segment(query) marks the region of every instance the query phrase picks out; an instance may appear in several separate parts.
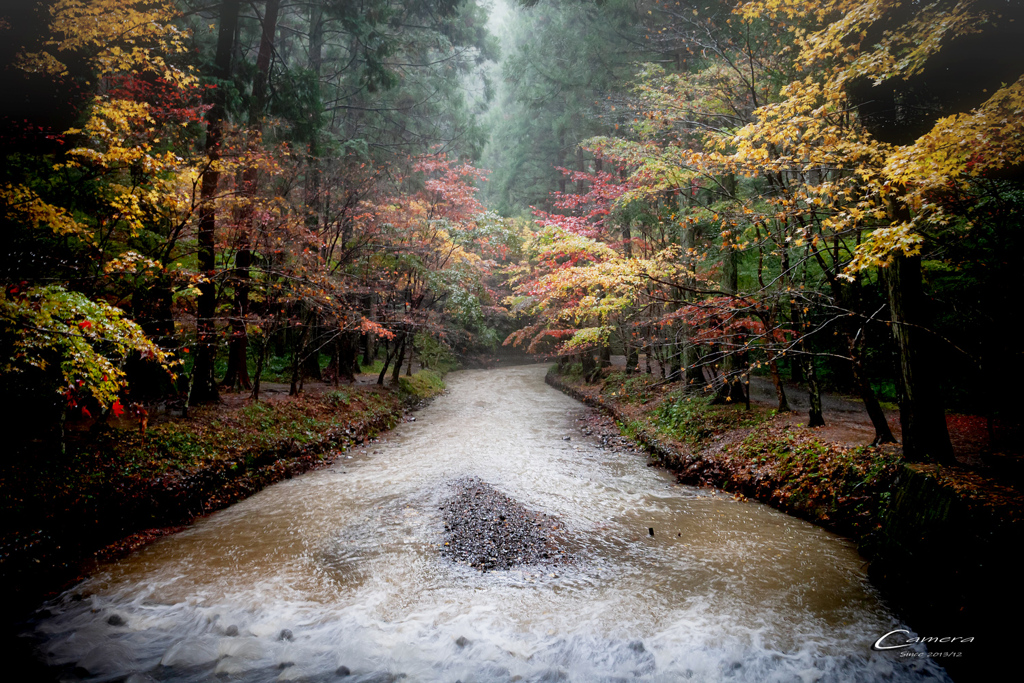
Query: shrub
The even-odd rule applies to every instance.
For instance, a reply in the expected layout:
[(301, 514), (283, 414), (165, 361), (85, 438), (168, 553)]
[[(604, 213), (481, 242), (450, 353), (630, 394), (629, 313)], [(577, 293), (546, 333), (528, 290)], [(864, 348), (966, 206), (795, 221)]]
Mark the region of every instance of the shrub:
[(414, 343), (417, 350), (422, 368), (436, 371), (442, 376), (459, 367), (459, 363), (448, 345), (426, 332), (420, 331), (414, 337)]
[(446, 385), (440, 374), (428, 369), (417, 372), (410, 377), (403, 376), (399, 378), (399, 387), (404, 399), (415, 401), (430, 398), (439, 395), (445, 391)]

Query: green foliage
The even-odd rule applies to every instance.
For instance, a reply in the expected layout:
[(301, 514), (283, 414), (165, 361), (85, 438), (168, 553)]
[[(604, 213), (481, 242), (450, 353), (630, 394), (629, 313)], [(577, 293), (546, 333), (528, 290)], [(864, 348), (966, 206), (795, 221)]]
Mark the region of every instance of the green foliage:
[(324, 393), (324, 401), (330, 405), (337, 407), (342, 406), (346, 407), (350, 405), (353, 399), (349, 391), (342, 389)]
[(360, 363), (360, 369), (362, 373), (369, 374), (379, 374), (384, 366), (383, 360), (375, 357), (372, 362), (368, 365)]
[(528, 9), (513, 9), (506, 29), (502, 33), (502, 60), (496, 104), (488, 115), (492, 135), (484, 153), (485, 164), (495, 170), (486, 189), (489, 205), (504, 216), (530, 215), (531, 207), (550, 207), (550, 191), (565, 179), (558, 166), (575, 168), (575, 146), (585, 138), (613, 131), (617, 125), (632, 119), (626, 111), (614, 109), (597, 100), (623, 93), (634, 62), (640, 57), (642, 38), (637, 5), (619, 0), (612, 0), (599, 4), (573, 0), (566, 2), (540, 3)]
[(678, 439), (694, 444), (706, 442), (714, 436), (732, 429), (753, 427), (772, 417), (775, 412), (756, 405), (749, 412), (740, 406), (720, 405), (712, 405), (710, 397), (689, 395), (683, 390), (676, 390), (666, 396), (653, 413), (653, 421), (661, 432)]
[(602, 387), (602, 394), (612, 397), (621, 402), (633, 404), (645, 404), (652, 400), (656, 395), (652, 386), (656, 381), (653, 376), (642, 373), (628, 374), (623, 371), (608, 374)]
[(399, 388), (405, 399), (412, 402), (432, 398), (441, 394), (446, 390), (446, 386), (441, 375), (431, 370), (422, 370), (409, 377), (403, 376), (399, 377)]
[(757, 427), (738, 445), (727, 448), (727, 458), (732, 467), (747, 471), (756, 471), (758, 477), (776, 487), (772, 494), (774, 504), (822, 523), (833, 525), (846, 532), (866, 537), (875, 530), (874, 522), (883, 517), (890, 499), (889, 492), (903, 458), (898, 451), (865, 446), (850, 448), (818, 439), (811, 430), (766, 423)]
[(576, 330), (572, 337), (562, 345), (561, 350), (564, 353), (572, 353), (582, 350), (590, 350), (597, 349), (608, 344), (611, 335), (614, 330), (611, 326), (603, 326), (601, 327), (587, 327)]
[(122, 364), (133, 354), (139, 354), (169, 369), (172, 363), (171, 355), (153, 344), (137, 324), (125, 318), (123, 311), (105, 303), (92, 301), (82, 294), (52, 285), (20, 292), (10, 290), (0, 301), (0, 340), (7, 354), (0, 372), (31, 373), (39, 377), (48, 390), (64, 394), (71, 403), (84, 396), (89, 396), (105, 408), (114, 404), (126, 382)]
[(560, 374), (568, 380), (574, 382), (580, 381), (584, 375), (584, 370), (582, 362), (574, 362), (566, 365)]
[(420, 331), (414, 337), (414, 342), (422, 368), (434, 370), (442, 376), (459, 367), (459, 363), (449, 347), (444, 341), (425, 331)]
[(479, 244), (487, 253), (505, 261), (518, 262), (522, 257), (528, 231), (523, 221), (503, 217), (492, 211), (486, 211), (476, 216), (470, 228), (456, 231), (451, 234), (453, 242), (468, 249)]
[(482, 288), (478, 270), (468, 263), (462, 262), (442, 270), (428, 271), (426, 274), (430, 289), (445, 299), (444, 310), (461, 326), (471, 328), (482, 326), (484, 318), (481, 304)]
[[(294, 445), (305, 444), (304, 455), (323, 456), (330, 449), (346, 449), (353, 435), (347, 430), (358, 425), (394, 426), (402, 412), (397, 392), (379, 391), (372, 387), (350, 387), (348, 405), (338, 405), (337, 396), (302, 397), (279, 401), (250, 404), (237, 411), (220, 406), (195, 408), (187, 419), (168, 421), (147, 430), (144, 436), (138, 430), (107, 427), (97, 430), (94, 441), (71, 440), (67, 456), (49, 458), (33, 452), (33, 458), (0, 458), (0, 512), (12, 529), (38, 529), (56, 519), (67, 525), (70, 510), (88, 526), (102, 514), (118, 515), (111, 505), (114, 500), (149, 509), (148, 501), (135, 499), (171, 485), (176, 493), (198, 483), (192, 475), (202, 473), (199, 486), (191, 489), (203, 497), (193, 512), (199, 512), (206, 503), (224, 499), (240, 479), (255, 477), (260, 486), (267, 484), (267, 474), (282, 472), (282, 454), (295, 455)], [(68, 530), (56, 527), (48, 533), (63, 534)], [(121, 520), (115, 519), (115, 529), (122, 530)], [(374, 433), (369, 428), (362, 435)]]
[(167, 469), (185, 469), (217, 451), (213, 443), (205, 441), (186, 426), (174, 423), (161, 425), (149, 431), (146, 443), (128, 451), (126, 457), (130, 464), (126, 465), (126, 474), (140, 473), (148, 469), (157, 468), (163, 471)]

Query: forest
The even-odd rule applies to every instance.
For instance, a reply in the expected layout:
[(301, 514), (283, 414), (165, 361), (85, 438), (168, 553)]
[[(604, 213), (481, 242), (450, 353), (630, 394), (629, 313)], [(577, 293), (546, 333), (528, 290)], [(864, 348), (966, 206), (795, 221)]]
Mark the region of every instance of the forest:
[[(408, 406), (444, 391), (443, 376), (453, 369), (546, 362), (565, 391), (612, 411), (622, 430), (648, 444), (638, 414), (687, 448), (706, 447), (728, 429), (756, 430), (696, 479), (725, 489), (748, 466), (749, 494), (875, 548), (903, 465), (958, 472), (954, 488), (1011, 502), (992, 518), (1017, 520), (1024, 469), (1016, 372), (1024, 355), (1012, 332), (1024, 228), (1024, 1), (1010, 0), (1, 0), (0, 22), (0, 420), (5, 440), (1, 471), (4, 575), (30, 577), (42, 557), (67, 566), (42, 580), (51, 589), (75, 576), (80, 556), (150, 526), (170, 528), (321, 463), (330, 449), (366, 444), (402, 419)], [(771, 421), (801, 406), (800, 429), (828, 426), (830, 399), (857, 406), (873, 435), (854, 446), (793, 445), (790, 427)], [(179, 511), (125, 522), (124, 501), (146, 499)], [(174, 471), (203, 489), (200, 504), (165, 482)], [(483, 490), (513, 511), (519, 504), (470, 477), (460, 491)], [(751, 413), (753, 385), (772, 397)]]
[(258, 392), (271, 366), (298, 392), (304, 378), (346, 378), (380, 358), (380, 381), (418, 352), (455, 359), (513, 343), (546, 357), (576, 355), (588, 374), (615, 349), (636, 372), (640, 355), (656, 361), (666, 379), (728, 399), (735, 379), (752, 369), (768, 373), (786, 410), (784, 378), (802, 384), (811, 395), (810, 425), (821, 424), (820, 391), (841, 390), (862, 397), (880, 443), (894, 440), (879, 402), (899, 403), (905, 457), (952, 463), (945, 410), (984, 416), (994, 443), (1009, 443), (1020, 425), (1007, 372), (1022, 360), (1010, 327), (1021, 209), (1021, 6), (1014, 2), (898, 4), (863, 1), (699, 3), (609, 1), (499, 5), (509, 20), (498, 38), (488, 27), (489, 4), (456, 0), (262, 3), (118, 2), (11, 2), (2, 19), (5, 92), (2, 143), (3, 418), (40, 447), (62, 449), (64, 421), (173, 398), (192, 406), (217, 400), (222, 391)]

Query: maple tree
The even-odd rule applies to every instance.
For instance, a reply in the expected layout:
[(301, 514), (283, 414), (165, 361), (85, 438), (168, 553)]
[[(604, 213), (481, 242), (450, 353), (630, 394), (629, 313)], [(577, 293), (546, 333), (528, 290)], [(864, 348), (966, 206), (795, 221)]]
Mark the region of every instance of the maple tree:
[(137, 324), (126, 318), (123, 311), (106, 303), (92, 301), (83, 295), (53, 285), (22, 290), (10, 286), (0, 301), (0, 316), (7, 360), (3, 371), (27, 375), (21, 382), (34, 382), (64, 397), (69, 408), (78, 408), (88, 415), (88, 404), (120, 412), (119, 392), (125, 387), (127, 377), (122, 365), (132, 353), (136, 353), (169, 369), (173, 366), (171, 355), (154, 344)]
[[(880, 442), (893, 439), (878, 397), (898, 356), (904, 438), (913, 457), (949, 457), (940, 439), (915, 443), (915, 434), (940, 433), (941, 393), (921, 369), (936, 361), (920, 348), (938, 343), (958, 356), (958, 384), (980, 363), (1015, 354), (997, 330), (981, 342), (960, 331), (927, 295), (939, 290), (986, 321), (1007, 305), (1005, 295), (980, 294), (998, 275), (979, 276), (962, 254), (986, 255), (995, 241), (1014, 250), (1012, 208), (1018, 205), (1020, 74), (994, 57), (959, 68), (951, 85), (937, 74), (987, 40), (1013, 42), (1016, 5), (1002, 12), (985, 2), (931, 2), (915, 13), (902, 6), (864, 0), (683, 3), (517, 3), (501, 72), (479, 66), (497, 52), (477, 2), (367, 2), (354, 9), (331, 3), (180, 3), (87, 1), (67, 0), (9, 15), (13, 26), (34, 26), (22, 49), (10, 48), (6, 77), (48, 84), (38, 103), (66, 90), (69, 101), (58, 116), (5, 108), (0, 209), (7, 233), (4, 282), (26, 292), (56, 281), (93, 302), (122, 309), (152, 342), (186, 359), (177, 387), (163, 370), (140, 382), (133, 395), (181, 390), (186, 405), (250, 386), (256, 398), (271, 363), (297, 393), (305, 379), (345, 379), (379, 359), (394, 375), (424, 349), (489, 349), (499, 340), (580, 360), (592, 377), (613, 353), (625, 355), (629, 372), (650, 371), (723, 401), (740, 401), (737, 379), (762, 370), (772, 378), (780, 410), (788, 406), (786, 379), (801, 382), (811, 395), (811, 424), (820, 424), (822, 385), (852, 390), (863, 398)], [(498, 99), (485, 130), (480, 115), (496, 86)], [(122, 393), (141, 366), (130, 360)]]
[[(335, 380), (357, 373), (356, 348), (363, 346), (372, 364), (375, 339), (406, 341), (424, 332), (444, 342), (450, 325), (485, 346), (495, 339), (485, 318), (500, 313), (482, 280), (490, 264), (506, 258), (515, 238), (504, 222), (471, 199), (480, 172), (433, 157), (406, 154), (445, 140), (433, 122), (445, 119), (450, 135), (473, 146), (473, 121), (461, 108), (460, 79), (489, 48), (485, 35), (471, 28), (483, 16), (477, 3), (428, 2), (410, 6), (383, 0), (360, 9), (362, 16), (322, 3), (285, 7), (274, 1), (251, 7), (229, 1), (179, 14), (175, 2), (64, 1), (4, 17), (0, 31), (30, 25), (35, 32), (5, 71), (43, 84), (33, 98), (75, 85), (73, 116), (42, 133), (3, 137), (7, 164), (0, 182), (0, 212), (11, 237), (5, 242), (4, 279), (12, 293), (4, 302), (4, 338), (15, 346), (28, 344), (18, 330), (29, 330), (40, 311), (92, 302), (97, 321), (118, 318), (102, 335), (128, 334), (130, 346), (103, 346), (110, 358), (84, 348), (75, 352), (106, 379), (96, 388), (74, 376), (99, 405), (121, 405), (117, 395), (155, 398), (180, 389), (184, 405), (217, 398), (218, 357), (228, 348), (228, 385), (245, 388), (251, 367), (245, 351), (251, 339), (256, 345), (254, 397), (271, 353), (290, 351), (293, 392), (307, 375), (319, 377), (324, 351)], [(311, 26), (308, 64), (288, 63), (294, 29)], [(447, 93), (444, 111), (401, 103), (419, 88)], [(23, 358), (61, 356), (63, 339), (50, 334), (26, 350)], [(418, 138), (387, 131), (396, 110), (406, 111), (405, 129), (419, 127)], [(180, 382), (168, 370), (171, 349), (186, 358)], [(432, 175), (418, 192), (402, 185), (417, 172)], [(412, 318), (395, 315), (401, 299), (416, 303)], [(144, 369), (139, 355), (159, 360), (163, 376)], [(35, 284), (56, 279), (69, 285), (57, 291)], [(389, 348), (396, 366), (403, 360), (395, 343)], [(304, 68), (322, 75), (313, 88)], [(16, 383), (16, 367), (2, 373)]]
[[(189, 213), (189, 200), (180, 182), (188, 165), (170, 147), (180, 128), (197, 118), (196, 80), (189, 70), (171, 63), (183, 50), (183, 34), (173, 21), (176, 13), (171, 3), (56, 2), (49, 6), (48, 38), (39, 42), (40, 50), (19, 52), (12, 66), (17, 72), (61, 82), (71, 77), (69, 63), (86, 85), (98, 84), (91, 97), (83, 97), (80, 125), (50, 132), (45, 139), (61, 151), (50, 159), (27, 157), (12, 146), (8, 159), (12, 161), (0, 186), (1, 217), (13, 236), (9, 246), (16, 285), (9, 285), (4, 303), (5, 335), (17, 350), (20, 361), (8, 369), (24, 373), (24, 364), (49, 377), (53, 367), (63, 368), (59, 384), (68, 405), (81, 406), (86, 395), (97, 405), (122, 410), (117, 394), (127, 386), (125, 363), (131, 355), (149, 357), (168, 369), (170, 356), (150, 339), (145, 331), (104, 298), (116, 299), (117, 287), (131, 277), (149, 278), (165, 271), (165, 264), (132, 247), (147, 239), (154, 225), (162, 224), (172, 236)], [(73, 274), (82, 293), (55, 286), (36, 286), (31, 280), (40, 275), (38, 253), (47, 253), (48, 244), (53, 270), (65, 276)], [(25, 393), (24, 379), (12, 378), (19, 396)], [(54, 411), (43, 408), (36, 419), (50, 420)], [(24, 416), (31, 400), (11, 412)], [(69, 327), (76, 316), (84, 318), (76, 330)], [(59, 410), (54, 419), (62, 425), (65, 411)], [(40, 385), (51, 390), (55, 381), (46, 379)]]
[(787, 16), (804, 25), (794, 30), (798, 64), (814, 75), (787, 84), (778, 103), (761, 108), (756, 121), (736, 134), (737, 155), (742, 161), (771, 165), (800, 173), (816, 170), (822, 181), (798, 198), (832, 209), (821, 226), (832, 235), (863, 234), (839, 277), (849, 278), (876, 267), (885, 275), (893, 333), (900, 356), (901, 416), (905, 454), (910, 458), (952, 461), (952, 451), (930, 366), (934, 363), (926, 330), (930, 327), (921, 280), (921, 259), (927, 240), (937, 240), (961, 219), (940, 199), (948, 192), (962, 192), (973, 180), (1018, 167), (1024, 141), (1013, 121), (1024, 109), (1023, 75), (1010, 64), (994, 70), (996, 78), (1012, 76), (989, 92), (981, 82), (954, 97), (937, 91), (936, 103), (907, 116), (918, 130), (886, 130), (885, 123), (901, 117), (897, 110), (886, 115), (863, 103), (879, 92), (904, 90), (903, 81), (927, 89), (931, 64), (946, 53), (968, 50), (970, 37), (1015, 19), (982, 2), (953, 3), (934, 2), (912, 13), (898, 4), (869, 2), (805, 3), (750, 2), (740, 9), (744, 16)]
[[(662, 373), (697, 387), (709, 379), (728, 396), (727, 378), (763, 363), (769, 368), (782, 410), (788, 406), (780, 368), (785, 361), (793, 378), (804, 378), (811, 395), (811, 424), (822, 424), (819, 366), (836, 358), (847, 362), (848, 383), (864, 400), (879, 442), (894, 440), (869, 375), (877, 371), (878, 346), (891, 343), (901, 359), (899, 396), (908, 457), (949, 460), (950, 452), (925, 345), (947, 342), (931, 333), (921, 281), (921, 257), (926, 249), (953, 249), (946, 236), (962, 240), (970, 198), (989, 197), (980, 186), (1020, 170), (1020, 74), (993, 50), (980, 83), (939, 84), (931, 62), (949, 65), (950, 55), (971, 54), (986, 35), (1007, 47), (1019, 34), (1012, 14), (983, 3), (931, 3), (918, 14), (896, 3), (852, 2), (815, 3), (763, 1), (702, 8), (656, 3), (648, 37), (661, 52), (674, 55), (674, 67), (647, 65), (637, 74), (630, 127), (583, 142), (583, 147), (619, 173), (616, 193), (598, 202), (584, 190), (551, 192), (553, 211), (535, 212), (550, 241), (552, 227), (605, 244), (613, 251), (591, 261), (579, 262), (575, 245), (562, 237), (560, 255), (540, 261), (518, 289), (540, 318), (509, 340), (563, 353), (608, 344), (614, 328), (579, 315), (584, 310), (600, 310), (600, 293), (626, 287), (637, 294), (615, 314), (633, 326), (611, 343), (627, 354), (627, 368), (635, 368), (632, 347), (661, 359)], [(672, 269), (650, 270), (644, 260), (671, 246), (663, 259)], [(887, 113), (877, 101), (894, 103)]]

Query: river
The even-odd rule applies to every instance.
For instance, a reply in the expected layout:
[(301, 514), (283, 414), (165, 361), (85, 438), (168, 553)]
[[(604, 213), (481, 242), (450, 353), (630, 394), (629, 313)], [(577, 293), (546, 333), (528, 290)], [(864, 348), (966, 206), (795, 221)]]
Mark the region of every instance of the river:
[[(642, 455), (609, 452), (579, 433), (573, 422), (586, 408), (544, 384), (541, 365), (449, 374), (449, 392), (379, 441), (343, 454), (331, 467), (285, 481), (107, 566), (51, 604), (32, 628), (42, 658), (68, 680), (189, 681), (425, 681), (801, 681), (943, 680), (945, 673), (930, 660), (871, 652), (870, 644), (899, 625), (865, 577), (864, 562), (849, 541), (758, 503), (738, 501), (715, 491), (676, 485), (670, 474), (647, 466)], [(475, 475), (530, 508), (558, 517), (573, 552), (573, 563), (484, 573), (446, 560), (437, 552), (443, 528), (438, 508), (456, 479)]]

